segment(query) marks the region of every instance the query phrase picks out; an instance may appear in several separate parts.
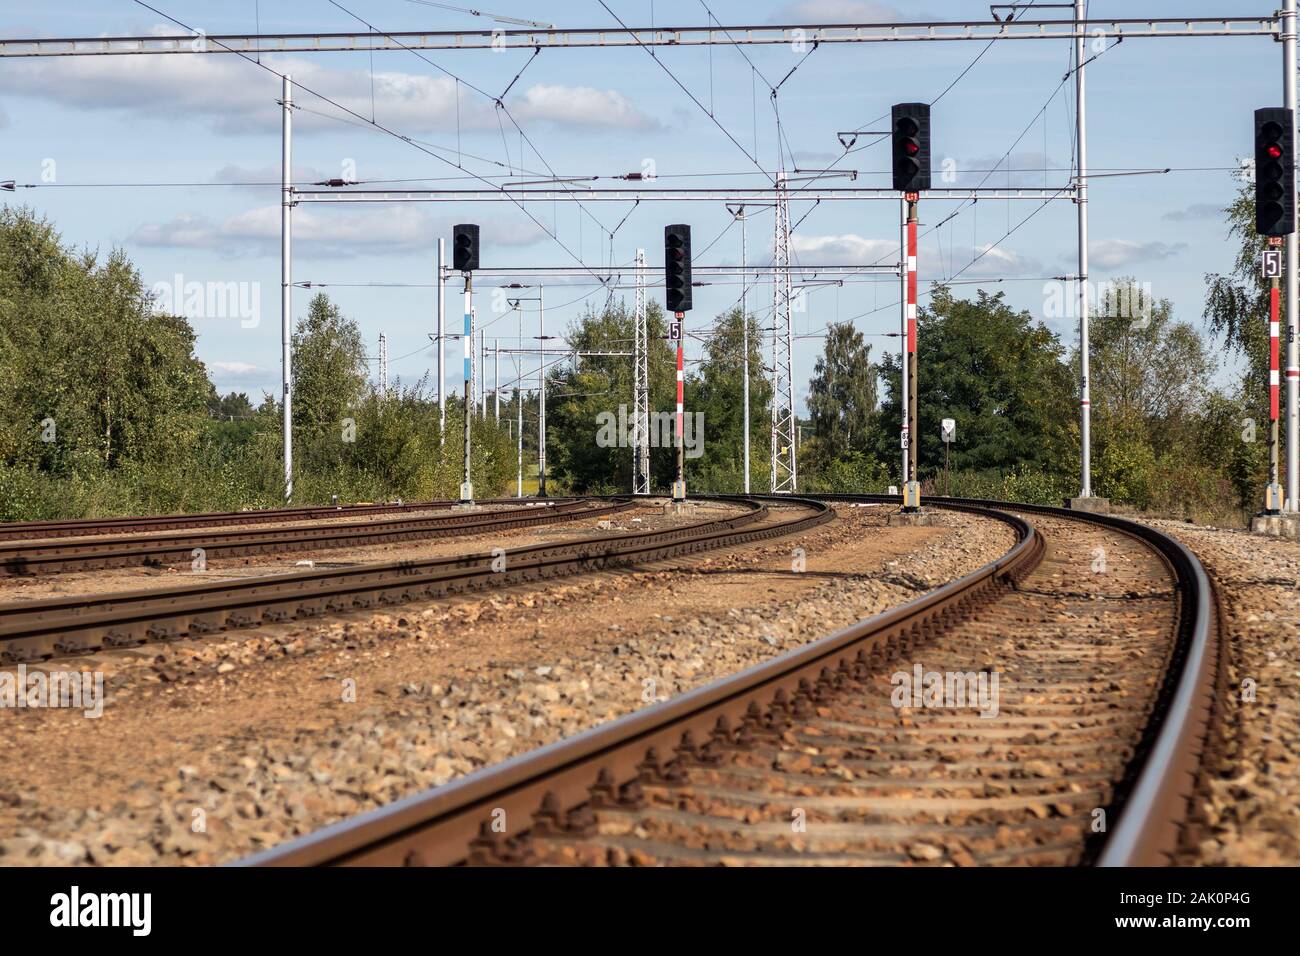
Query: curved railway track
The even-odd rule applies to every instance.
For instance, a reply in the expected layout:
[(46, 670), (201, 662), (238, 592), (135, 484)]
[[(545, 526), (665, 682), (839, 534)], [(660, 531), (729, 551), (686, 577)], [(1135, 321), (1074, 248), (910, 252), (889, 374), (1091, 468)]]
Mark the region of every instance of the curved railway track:
[[(211, 512), (188, 514), (10, 522), (0, 523), (0, 540), (35, 539), (90, 536), (116, 533), (161, 531), (220, 526), (232, 526), (303, 520), (314, 520), (388, 513), (452, 508), (455, 502), (450, 501), (409, 502), (297, 507), (230, 512)], [(519, 499), (494, 499), (483, 504), (517, 502)]]
[(441, 514), (415, 514), (394, 518), (370, 517), (362, 520), (313, 525), (292, 525), (273, 528), (225, 528), (201, 531), (187, 530), (177, 534), (157, 533), (146, 536), (99, 537), (94, 539), (37, 544), (0, 541), (0, 572), (21, 576), (117, 567), (187, 565), (201, 552), (205, 563), (265, 553), (277, 554), (340, 548), (479, 533), (609, 514), (632, 507), (626, 500), (596, 505), (586, 499), (553, 500), (496, 511)]
[[(19, 661), (37, 660), (279, 622), (429, 599), (471, 590), (643, 563), (794, 533), (833, 519), (834, 509), (820, 502), (794, 501), (799, 514), (784, 518), (764, 504), (750, 499), (721, 496), (715, 499), (745, 508), (736, 516), (690, 523), (660, 531), (595, 535), (574, 541), (533, 545), (491, 552), (242, 578), (234, 580), (87, 596), (53, 598), (0, 604), (0, 660)], [(607, 504), (578, 513), (584, 515), (633, 507), (633, 500), (613, 497)]]
[[(932, 498), (930, 503), (993, 517), (1014, 529), (1018, 542), (1006, 555), (957, 581), (753, 668), (597, 728), (251, 857), (251, 865), (663, 864), (1093, 863), (1123, 865), (1170, 863), (1197, 836), (1195, 802), (1218, 670), (1213, 593), (1198, 560), (1175, 539), (1122, 518), (992, 502)], [(916, 665), (940, 674), (1000, 674), (1002, 686), (986, 718), (959, 706), (917, 706), (917, 698), (890, 699)], [(859, 495), (838, 500), (896, 505), (897, 499)]]

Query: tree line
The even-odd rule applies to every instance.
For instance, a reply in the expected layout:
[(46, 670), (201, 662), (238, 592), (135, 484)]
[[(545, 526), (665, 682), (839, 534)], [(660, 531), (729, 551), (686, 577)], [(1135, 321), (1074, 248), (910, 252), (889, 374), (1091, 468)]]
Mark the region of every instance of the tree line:
[[(0, 519), (267, 507), (282, 502), (280, 408), (274, 395), (218, 394), (194, 349), (196, 335), (185, 318), (159, 312), (135, 268), (119, 249), (104, 257), (65, 246), (52, 225), (25, 208), (6, 207), (0, 218)], [(1232, 382), (1216, 382), (1212, 346), (1164, 300), (1149, 302), (1139, 321), (1104, 298), (1093, 307), (1093, 491), (1134, 507), (1206, 519), (1238, 519), (1257, 506), (1267, 469), (1267, 288), (1257, 276), (1252, 200), (1244, 189), (1226, 212), (1229, 236), (1240, 248), (1228, 272), (1209, 276), (1204, 318), (1243, 370)], [(1011, 308), (1001, 293), (962, 298), (938, 285), (918, 313), (919, 472), (927, 491), (1015, 500), (1053, 502), (1078, 491), (1077, 350), (1028, 312)], [(293, 333), (295, 496), (300, 503), (454, 497), (460, 489), (462, 406), (449, 400), (445, 437), (427, 377), (376, 390), (358, 326), (323, 294), (315, 295)], [(879, 354), (849, 322), (826, 325), (797, 430), (800, 491), (879, 491), (899, 482), (899, 355)], [(631, 488), (633, 452), (622, 424), (632, 419), (634, 372), (628, 356), (579, 356), (582, 351), (632, 351), (634, 318), (628, 304), (612, 299), (573, 320), (564, 339), (573, 354), (547, 368), (548, 492), (613, 493)], [(771, 437), (770, 335), (762, 317), (731, 308), (693, 332), (703, 349), (684, 376), (686, 409), (702, 426), (687, 464), (688, 489), (735, 493), (743, 488), (744, 341), (748, 330), (752, 488), (766, 490)], [(525, 460), (535, 473), (538, 394), (527, 388), (502, 395), (501, 421), (475, 415), (473, 477), (480, 497), (514, 492), (517, 418), (523, 404)], [(666, 421), (675, 409), (675, 363), (661, 306), (649, 303), (650, 410)], [(651, 454), (652, 488), (668, 489), (675, 473), (675, 451), (665, 440)], [(958, 435), (945, 460), (939, 421), (954, 418)]]
[[(219, 394), (194, 350), (196, 335), (186, 318), (159, 312), (140, 275), (119, 249), (104, 257), (66, 247), (52, 225), (26, 208), (6, 207), (0, 219), (0, 520), (272, 507), (283, 504), (281, 406), (273, 395)], [(447, 441), (440, 432), (438, 409), (427, 380), (396, 382), (381, 396), (369, 379), (369, 365), (360, 331), (325, 295), (317, 294), (292, 331), (296, 503), (455, 497), (461, 481), (463, 409), (458, 401), (447, 403)], [(479, 494), (501, 494), (514, 479), (516, 454), (505, 427), (475, 419), (472, 472)]]

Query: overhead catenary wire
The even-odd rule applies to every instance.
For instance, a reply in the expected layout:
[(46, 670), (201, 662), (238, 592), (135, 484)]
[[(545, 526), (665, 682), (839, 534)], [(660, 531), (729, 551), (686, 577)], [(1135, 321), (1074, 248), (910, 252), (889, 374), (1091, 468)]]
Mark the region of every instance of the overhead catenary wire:
[[(949, 92), (948, 91), (952, 89), (954, 85), (972, 69), (979, 60), (978, 56), (972, 63), (967, 66), (965, 70), (963, 70), (961, 74), (941, 92), (938, 97), (935, 98), (934, 102), (936, 102)], [(811, 213), (816, 208), (815, 204), (814, 207), (808, 210), (797, 220), (796, 225), (797, 226), (803, 222)], [(380, 124), (377, 123), (373, 118), (369, 121), (365, 121), (364, 117), (361, 117), (363, 125), (370, 125), (380, 129)], [(558, 237), (554, 236), (550, 231), (546, 230), (544, 226), (542, 226), (544, 232), (545, 232), (558, 242)], [(983, 51), (981, 51), (981, 56), (989, 49), (994, 41), (990, 41), (990, 43), (985, 47)], [(337, 3), (333, 4), (346, 12), (351, 13), (351, 11), (348, 11), (347, 8)], [(744, 52), (743, 48), (737, 44), (735, 48), (743, 54)], [(709, 13), (712, 18), (712, 12), (708, 7), (707, 4), (702, 4)], [(472, 174), (465, 178), (475, 178), (482, 179), (484, 178)], [(764, 170), (760, 169), (759, 174), (767, 176), (769, 174)], [(304, 88), (309, 93), (315, 95), (319, 95), (313, 90), (308, 89)], [(623, 220), (619, 224), (620, 227), (627, 220), (627, 216), (625, 215)], [(615, 230), (610, 231), (611, 241), (613, 236), (613, 233), (617, 231), (618, 227), (616, 227)], [(409, 138), (401, 136), (400, 134), (394, 134), (392, 135), (396, 135), (400, 138), (407, 139), (409, 143)], [(148, 4), (140, 4), (150, 9), (155, 9), (148, 6)], [(717, 174), (694, 174), (697, 175), (719, 175)], [(51, 185), (73, 185), (71, 184), (48, 184)], [(575, 256), (580, 262), (582, 261), (580, 256)], [(370, 26), (372, 30), (375, 29), (372, 25), (367, 24), (367, 26)], [(746, 173), (746, 175), (755, 175), (752, 173)], [(981, 256), (981, 258), (983, 254), (988, 254), (986, 249), (985, 251)], [(330, 101), (332, 105), (338, 106), (338, 104), (335, 104)], [(266, 184), (269, 185), (274, 185), (278, 186), (280, 184)], [(536, 55), (536, 50), (534, 50), (534, 59)], [(971, 264), (969, 264), (964, 268), (969, 268)], [(584, 263), (584, 268), (589, 268)], [(325, 97), (320, 97), (323, 99), (329, 100)], [(971, 262), (978, 261), (979, 256), (977, 259)], [(724, 234), (728, 230), (724, 229)], [(716, 23), (716, 17), (713, 18)], [(749, 59), (747, 55), (746, 57), (747, 61)], [(531, 57), (529, 61), (531, 63), (532, 59)], [(361, 22), (366, 23), (363, 19)], [(392, 131), (384, 130), (387, 132), (391, 132)], [(485, 93), (483, 95), (491, 95)], [(526, 214), (527, 214), (527, 210), (524, 210)], [(744, 152), (743, 147), (741, 152)], [(156, 10), (155, 10), (155, 12), (161, 12)], [(159, 14), (164, 16), (166, 14)], [(625, 23), (621, 25), (626, 26)], [(1014, 143), (1012, 148), (1014, 150)], [(608, 7), (606, 4), (606, 10)], [(616, 17), (615, 15), (615, 19), (619, 19)], [(356, 18), (360, 20), (362, 18)], [(172, 22), (178, 22), (177, 20)], [(787, 77), (791, 74), (787, 74)], [(766, 83), (766, 78), (764, 78), (764, 79)], [(531, 216), (530, 214), (530, 218), (534, 218)], [(1032, 216), (1026, 218), (1032, 218)], [(710, 247), (713, 245), (710, 243)], [(717, 242), (716, 238), (714, 241)], [(168, 19), (173, 19), (169, 17)], [(417, 52), (413, 50), (412, 52)], [(784, 82), (784, 79), (781, 81)], [(346, 110), (346, 107), (343, 108)], [(354, 16), (356, 14), (352, 14)], [(778, 86), (781, 84), (777, 84)], [(729, 223), (728, 229), (730, 225)], [(522, 159), (522, 152), (521, 157)], [(330, 1), (333, 2), (333, 0)], [(506, 88), (509, 89), (509, 87)], [(257, 64), (260, 65), (262, 64)], [(518, 73), (516, 76), (517, 77)], [(521, 133), (522, 135), (522, 130)], [(484, 160), (487, 161), (489, 160)], [(203, 184), (206, 185), (208, 184)], [(521, 208), (522, 210), (522, 205)], [(611, 12), (612, 15), (612, 11)]]
[[(609, 14), (636, 42), (639, 47), (647, 51), (653, 60), (718, 128), (764, 175), (769, 175), (759, 162), (756, 155), (751, 155), (727, 128), (718, 120), (662, 61), (651, 48), (646, 46), (635, 33), (609, 6), (604, 0), (597, 0)], [(774, 183), (776, 178), (769, 176), (770, 180)]]
[[(404, 142), (440, 161), (472, 173), (457, 163), (452, 162), (407, 136), (376, 121), (367, 121), (365, 117), (334, 99), (302, 83), (295, 83), (297, 88), (368, 124), (373, 128)], [(583, 268), (596, 274), (585, 261), (562, 241), (555, 232), (549, 229), (520, 202), (507, 193), (503, 196), (510, 201)], [(280, 78), (286, 78), (283, 74), (243, 52), (225, 45), (215, 38), (209, 38), (209, 42), (216, 43), (250, 63)], [(166, 19), (184, 29), (194, 33), (193, 27), (142, 0), (132, 0), (137, 4)], [(490, 181), (476, 176), (480, 181), (489, 186), (493, 185)]]
[[(328, 0), (332, 5), (352, 16), (372, 30), (382, 34), (424, 62), (488, 99), (493, 103), (498, 113), (498, 122), (500, 122), (500, 113), (504, 114), (553, 178), (558, 178), (556, 173), (521, 127), (501, 98), (494, 96), (478, 86), (465, 80), (413, 47), (398, 41), (392, 34), (381, 30), (351, 11), (336, 0)], [(606, 232), (605, 225), (578, 200), (579, 209)], [(522, 203), (515, 204), (541, 227), (541, 223), (526, 210)], [(572, 192), (560, 181), (557, 185), (566, 192)], [(509, 153), (507, 145), (506, 150), (507, 166), (509, 166)], [(559, 242), (558, 236), (553, 235), (554, 240)], [(581, 262), (580, 256), (574, 256)], [(521, 153), (521, 168), (523, 158)]]

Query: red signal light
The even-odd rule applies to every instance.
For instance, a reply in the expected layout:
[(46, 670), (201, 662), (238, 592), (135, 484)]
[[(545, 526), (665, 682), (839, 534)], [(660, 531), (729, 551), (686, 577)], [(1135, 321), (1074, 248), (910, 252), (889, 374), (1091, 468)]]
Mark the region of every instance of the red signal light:
[(1283, 154), (1282, 148), (1276, 144), (1270, 144), (1266, 149), (1269, 156), (1273, 158), (1280, 158)]
[(916, 155), (920, 150), (919, 144), (914, 141), (908, 141), (905, 145), (906, 152), (910, 155)]

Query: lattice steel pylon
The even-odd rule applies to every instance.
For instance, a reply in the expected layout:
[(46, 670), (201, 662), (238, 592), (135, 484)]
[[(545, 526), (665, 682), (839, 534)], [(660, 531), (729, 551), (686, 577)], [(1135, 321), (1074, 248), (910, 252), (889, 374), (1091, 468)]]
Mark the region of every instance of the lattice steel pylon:
[(792, 347), (793, 340), (791, 290), (789, 266), (790, 228), (785, 172), (777, 172), (773, 264), (773, 331), (772, 352), (773, 386), (771, 440), (771, 492), (776, 493), (794, 493), (797, 489), (797, 474)]
[(634, 318), (635, 329), (634, 364), (634, 406), (632, 419), (633, 475), (633, 495), (648, 495), (650, 491), (648, 341), (648, 321), (645, 292), (645, 249), (637, 249), (635, 266), (636, 282)]

